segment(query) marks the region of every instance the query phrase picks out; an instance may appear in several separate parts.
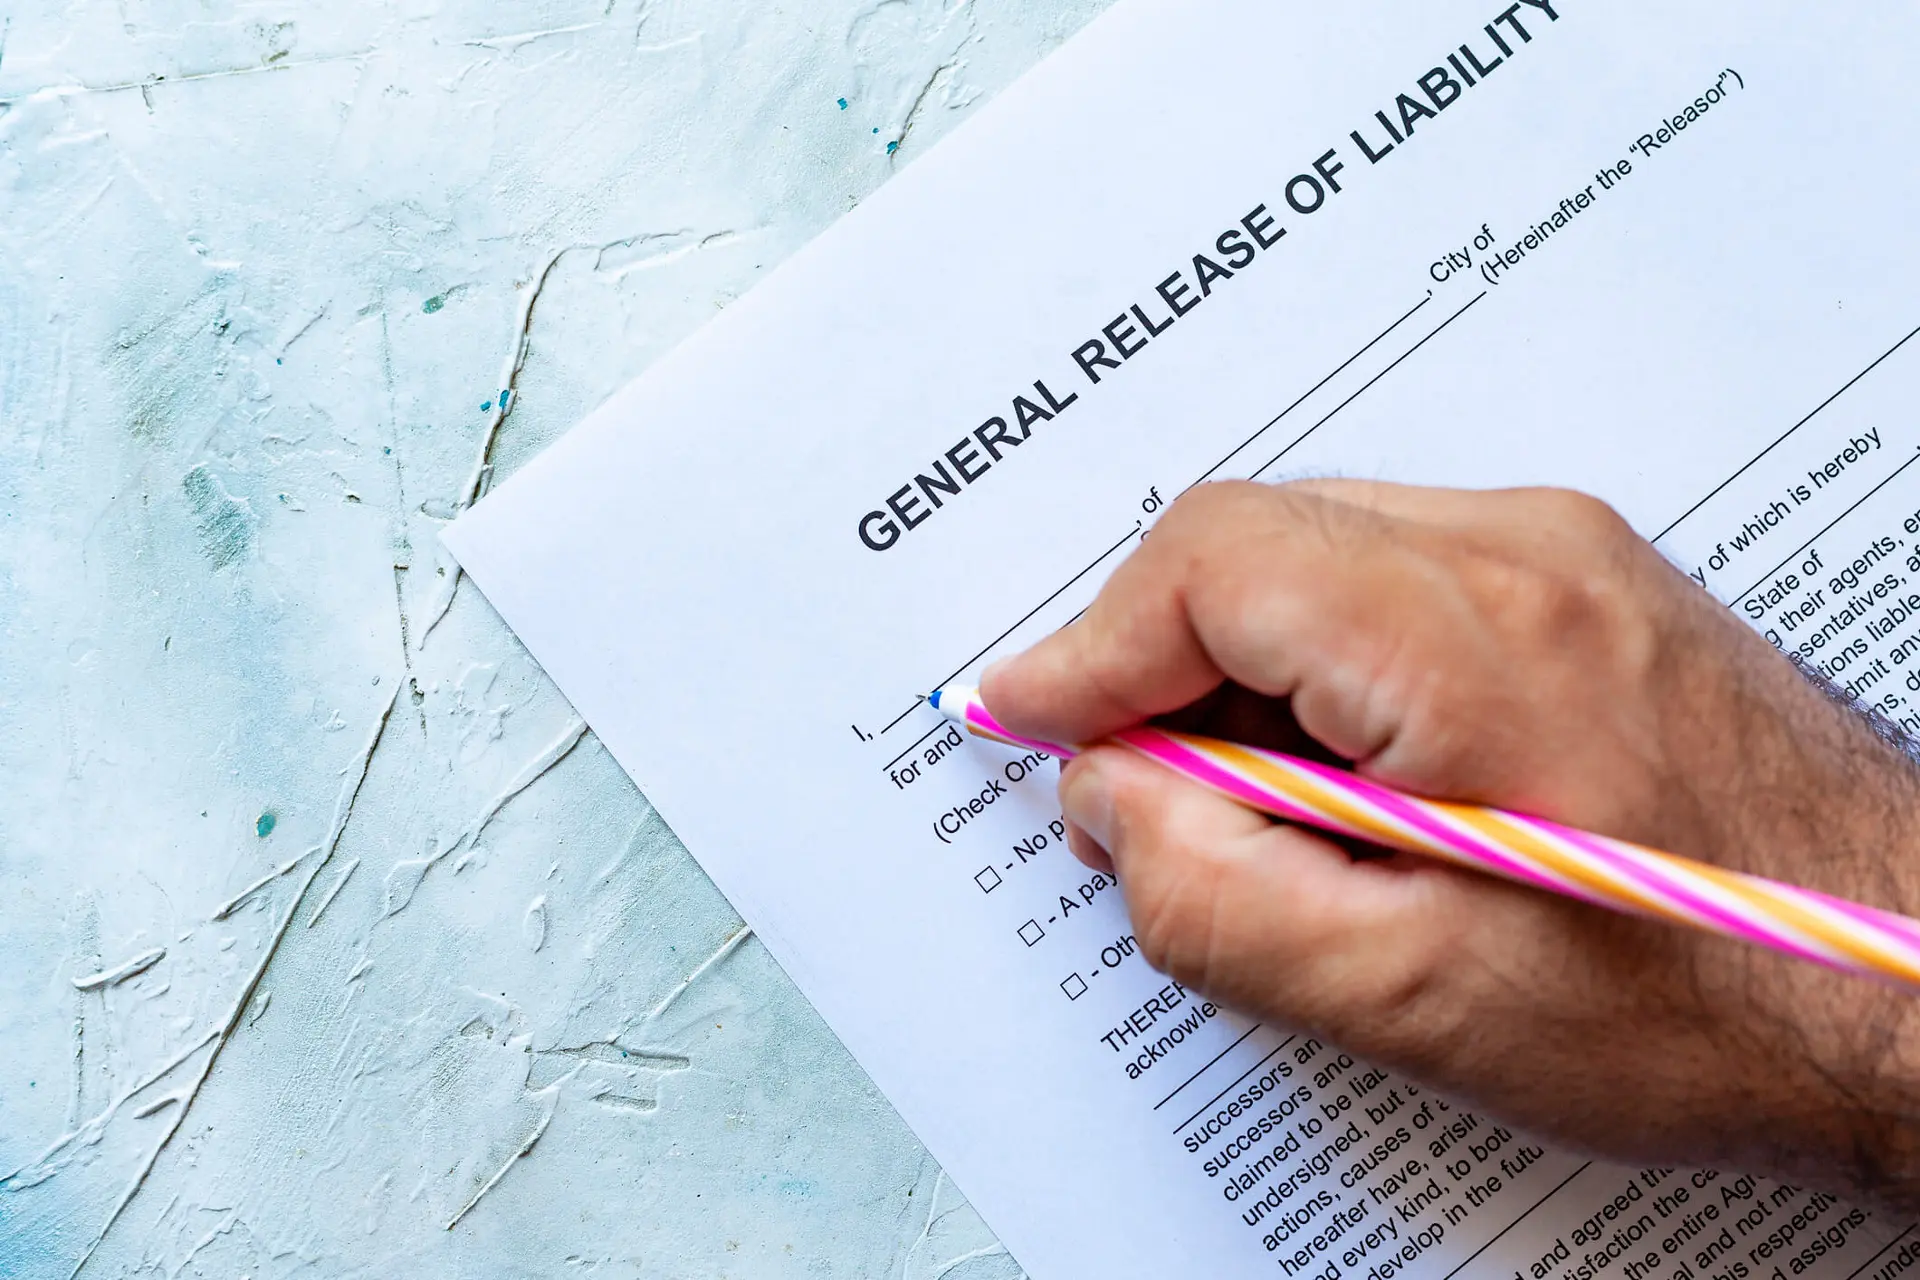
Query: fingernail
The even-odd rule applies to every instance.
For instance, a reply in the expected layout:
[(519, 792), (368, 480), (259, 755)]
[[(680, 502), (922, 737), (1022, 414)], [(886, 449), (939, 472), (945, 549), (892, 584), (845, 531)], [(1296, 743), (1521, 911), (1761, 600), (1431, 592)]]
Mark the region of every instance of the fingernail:
[(1085, 832), (1105, 850), (1111, 851), (1114, 825), (1112, 794), (1103, 771), (1097, 763), (1089, 762), (1064, 776), (1061, 791), (1062, 806), (1066, 818)]

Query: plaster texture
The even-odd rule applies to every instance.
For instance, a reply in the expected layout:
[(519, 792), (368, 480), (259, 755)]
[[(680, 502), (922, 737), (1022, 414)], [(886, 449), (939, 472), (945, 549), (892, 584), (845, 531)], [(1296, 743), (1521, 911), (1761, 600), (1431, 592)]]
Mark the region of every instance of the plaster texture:
[(1105, 0), (811, 0), (798, 6), (721, 0), (71, 0), (0, 0), (0, 1046), (0, 1276), (1002, 1277), (1018, 1269), (437, 543), (436, 530), (1091, 17)]

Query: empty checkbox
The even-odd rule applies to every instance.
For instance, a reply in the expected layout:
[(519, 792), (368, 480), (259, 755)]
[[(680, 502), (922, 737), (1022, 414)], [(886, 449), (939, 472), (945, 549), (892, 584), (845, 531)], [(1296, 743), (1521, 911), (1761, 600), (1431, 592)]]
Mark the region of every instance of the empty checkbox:
[(1063, 991), (1070, 1000), (1077, 1000), (1087, 989), (1087, 983), (1080, 975), (1074, 974), (1060, 984)]
[(1018, 928), (1018, 936), (1029, 947), (1033, 946), (1045, 936), (1044, 930), (1036, 920), (1031, 919)]
[(976, 883), (983, 892), (990, 893), (1001, 884), (1002, 880), (998, 872), (992, 867), (987, 867), (980, 871), (974, 878)]

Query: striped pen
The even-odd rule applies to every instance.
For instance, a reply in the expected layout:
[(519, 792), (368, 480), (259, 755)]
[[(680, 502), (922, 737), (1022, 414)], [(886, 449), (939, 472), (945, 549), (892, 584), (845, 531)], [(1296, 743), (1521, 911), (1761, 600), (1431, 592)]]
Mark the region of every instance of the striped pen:
[[(1654, 918), (1745, 941), (1830, 967), (1920, 988), (1920, 920), (1509, 811), (1417, 797), (1336, 768), (1278, 752), (1142, 725), (1114, 734), (1105, 742), (1131, 749), (1228, 798), (1277, 818), (1451, 863), (1621, 912)], [(1070, 758), (1082, 748), (1025, 739), (1008, 731), (987, 710), (975, 689), (953, 685), (930, 696), (933, 707), (978, 737)]]

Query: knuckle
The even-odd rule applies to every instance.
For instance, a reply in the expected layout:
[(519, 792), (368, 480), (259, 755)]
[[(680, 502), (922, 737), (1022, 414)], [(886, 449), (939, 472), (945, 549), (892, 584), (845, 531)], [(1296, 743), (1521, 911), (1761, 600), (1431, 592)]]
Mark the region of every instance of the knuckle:
[(1548, 528), (1556, 529), (1563, 539), (1544, 556), (1537, 547), (1518, 548), (1521, 554), (1497, 557), (1489, 566), (1492, 581), (1483, 585), (1525, 641), (1535, 645), (1587, 649), (1600, 644), (1618, 658), (1644, 653), (1652, 638), (1645, 592), (1635, 568), (1644, 546), (1619, 514), (1601, 500), (1571, 490), (1543, 490), (1539, 494)]
[(1165, 973), (1172, 972), (1172, 960), (1179, 951), (1178, 942), (1183, 932), (1182, 925), (1169, 899), (1149, 894), (1135, 909), (1135, 936), (1143, 959), (1155, 970)]
[(1382, 1026), (1405, 1026), (1425, 1022), (1437, 1003), (1435, 997), (1441, 970), (1438, 960), (1423, 948), (1403, 948), (1396, 954), (1368, 957), (1365, 982), (1361, 986), (1360, 1001), (1370, 1017)]
[(1387, 1052), (1430, 1051), (1432, 1044), (1449, 1042), (1457, 1030), (1455, 1013), (1458, 1002), (1446, 989), (1446, 961), (1434, 948), (1404, 934), (1390, 943), (1380, 939), (1359, 939), (1340, 956), (1337, 972), (1324, 978), (1324, 989), (1340, 992), (1339, 1007), (1328, 1012), (1328, 1018), (1364, 1031), (1365, 1036)]
[(1630, 526), (1609, 503), (1590, 494), (1566, 488), (1546, 488), (1533, 491), (1554, 525), (1584, 540), (1599, 542), (1613, 542), (1623, 537), (1634, 537)]
[(1080, 666), (1079, 678), (1103, 706), (1120, 709), (1124, 714), (1139, 716), (1138, 695), (1140, 683), (1137, 662), (1138, 647), (1123, 631), (1118, 636), (1110, 634), (1102, 638), (1108, 642), (1084, 644), (1076, 656)]
[(1241, 482), (1217, 481), (1198, 484), (1174, 499), (1155, 526), (1152, 540), (1164, 540), (1172, 536), (1190, 536), (1196, 531), (1212, 526), (1239, 508), (1244, 499), (1237, 491)]
[(1250, 529), (1283, 527), (1298, 520), (1308, 504), (1319, 505), (1311, 496), (1286, 485), (1275, 486), (1249, 481), (1211, 481), (1193, 487), (1174, 501), (1155, 528), (1149, 543), (1173, 537), (1204, 546), (1224, 539), (1242, 542)]
[(1183, 869), (1143, 886), (1139, 895), (1131, 900), (1135, 938), (1143, 958), (1152, 968), (1191, 986), (1206, 987), (1207, 959), (1212, 950), (1213, 934), (1210, 896), (1196, 884), (1190, 871)]
[(1581, 652), (1607, 659), (1616, 669), (1641, 670), (1654, 660), (1660, 647), (1658, 628), (1644, 597), (1632, 581), (1615, 567), (1594, 567), (1563, 586), (1557, 594), (1559, 607), (1550, 619), (1550, 640), (1573, 642)]
[(1216, 920), (1217, 881), (1207, 852), (1182, 834), (1157, 825), (1141, 830), (1128, 830), (1122, 881), (1142, 957), (1154, 968), (1184, 981), (1197, 982), (1204, 978)]
[(1551, 572), (1527, 571), (1508, 593), (1505, 609), (1511, 652), (1537, 666), (1544, 659), (1557, 669), (1582, 672), (1589, 681), (1604, 671), (1631, 678), (1648, 670), (1658, 659), (1661, 648), (1658, 630), (1630, 587), (1618, 575), (1602, 568)]
[(1274, 487), (1244, 480), (1214, 480), (1195, 485), (1179, 497), (1170, 510), (1183, 508), (1192, 513), (1232, 511), (1275, 491)]
[(1602, 575), (1569, 566), (1558, 569), (1524, 571), (1510, 599), (1519, 607), (1525, 636), (1532, 642), (1556, 646), (1589, 634), (1608, 614), (1610, 593)]

